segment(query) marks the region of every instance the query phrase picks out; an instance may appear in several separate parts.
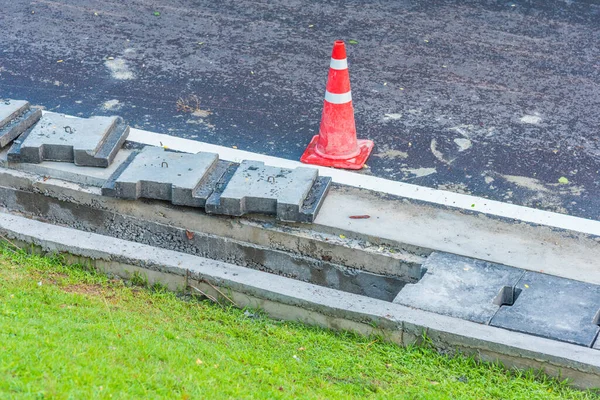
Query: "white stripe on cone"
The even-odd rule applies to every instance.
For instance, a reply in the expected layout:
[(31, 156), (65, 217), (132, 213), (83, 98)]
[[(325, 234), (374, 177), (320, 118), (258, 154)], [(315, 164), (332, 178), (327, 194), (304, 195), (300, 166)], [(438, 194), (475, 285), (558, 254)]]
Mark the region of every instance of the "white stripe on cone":
[(333, 104), (344, 104), (352, 101), (351, 92), (351, 91), (345, 92), (347, 93), (338, 94), (332, 93), (328, 91), (326, 91), (325, 96), (325, 101), (326, 101)]
[(348, 68), (347, 59), (336, 59), (332, 58), (330, 62), (330, 67), (331, 69), (340, 70), (344, 70)]

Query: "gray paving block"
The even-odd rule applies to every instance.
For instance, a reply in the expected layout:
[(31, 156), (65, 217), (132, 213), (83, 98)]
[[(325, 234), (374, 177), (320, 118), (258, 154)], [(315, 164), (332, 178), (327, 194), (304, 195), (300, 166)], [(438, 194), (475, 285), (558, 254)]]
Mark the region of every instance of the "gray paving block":
[(9, 161), (14, 162), (40, 163), (44, 161), (72, 162), (79, 166), (101, 167), (105, 168), (109, 166), (129, 134), (129, 128), (120, 117), (92, 117), (88, 119), (68, 117), (60, 114), (46, 113), (34, 127), (15, 142), (9, 153)]
[(86, 186), (102, 187), (123, 162), (124, 162), (133, 151), (122, 149), (116, 156), (113, 162), (109, 167), (105, 168), (87, 167), (77, 166), (71, 163), (45, 161), (40, 164), (7, 162), (9, 148), (0, 150), (0, 167), (4, 167), (8, 168), (32, 173), (43, 176), (62, 180)]
[(236, 169), (239, 165), (238, 163), (228, 162), (230, 161), (219, 160), (214, 169), (212, 169), (204, 181), (197, 187), (192, 196), (202, 201), (201, 207), (204, 207), (208, 199), (217, 191), (220, 195)]
[(193, 194), (217, 165), (218, 155), (213, 153), (200, 153), (194, 154), (170, 152), (158, 147), (147, 147), (142, 150), (133, 154), (105, 185), (102, 190), (103, 195), (128, 199), (146, 198), (171, 201), (173, 204), (180, 205), (200, 207), (204, 206), (204, 200), (197, 198), (193, 198)]
[(446, 253), (432, 253), (427, 259), (423, 266), (427, 271), (420, 281), (415, 284), (408, 284), (402, 289), (394, 300), (395, 303), (420, 309), (484, 324), (488, 323), (499, 309), (503, 301), (509, 301), (512, 299), (502, 299), (502, 293), (512, 293), (512, 289), (517, 283), (524, 272), (520, 269)]
[(302, 207), (318, 176), (318, 170), (310, 168), (285, 169), (274, 167), (266, 166), (261, 162), (244, 160), (235, 171), (220, 196), (212, 196), (210, 201), (206, 204), (206, 212), (238, 216), (250, 213), (275, 214), (278, 219), (286, 221), (300, 221)]
[(39, 120), (42, 115), (41, 109), (35, 108), (31, 108), (29, 102), (21, 100), (5, 100), (0, 102), (0, 149), (5, 147)]
[(511, 330), (585, 346), (591, 347), (598, 333), (600, 328), (596, 323), (595, 318), (600, 308), (600, 286), (534, 272), (527, 271), (516, 286), (522, 290), (513, 306), (503, 306), (492, 319), (491, 325)]
[(300, 222), (313, 223), (323, 203), (325, 198), (328, 193), (332, 183), (332, 177), (318, 177), (312, 187), (302, 205), (301, 208), (298, 221)]

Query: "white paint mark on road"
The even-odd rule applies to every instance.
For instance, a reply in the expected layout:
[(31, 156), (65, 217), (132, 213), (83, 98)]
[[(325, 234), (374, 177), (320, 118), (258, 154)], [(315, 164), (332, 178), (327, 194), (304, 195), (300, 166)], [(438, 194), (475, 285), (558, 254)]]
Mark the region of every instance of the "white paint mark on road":
[(384, 122), (394, 121), (395, 120), (399, 120), (402, 118), (402, 114), (398, 113), (392, 113), (388, 114), (385, 114), (383, 118)]
[(131, 80), (136, 77), (127, 64), (125, 60), (118, 58), (116, 59), (109, 59), (105, 61), (105, 65), (108, 69), (114, 79), (121, 80)]
[(408, 153), (402, 151), (391, 149), (390, 150), (382, 151), (375, 154), (372, 156), (387, 159), (404, 159), (408, 158)]
[(433, 174), (437, 172), (436, 168), (418, 168), (414, 169), (401, 169), (403, 172), (408, 173), (414, 175), (413, 179), (414, 178), (417, 178), (427, 176)]
[(518, 186), (531, 190), (541, 192), (549, 192), (548, 188), (546, 187), (537, 179), (524, 176), (501, 175), (505, 180)]
[(463, 152), (463, 151), (467, 150), (472, 147), (472, 143), (471, 140), (462, 138), (456, 138), (455, 140), (454, 138), (454, 142), (459, 148), (459, 152)]
[(122, 104), (116, 99), (111, 99), (113, 100), (109, 100), (103, 103), (102, 108), (106, 110), (117, 110), (121, 108), (122, 106)]
[(197, 109), (196, 110), (192, 112), (192, 115), (196, 117), (203, 118), (205, 118), (212, 114), (213, 113), (209, 110)]
[(468, 125), (462, 124), (464, 125), (460, 125), (450, 128), (449, 129), (449, 130), (454, 131), (466, 138), (470, 138), (471, 134), (475, 127), (472, 125)]
[(430, 145), (430, 149), (433, 155), (441, 162), (448, 165), (451, 164), (444, 157), (442, 153), (438, 150), (437, 149), (437, 143), (436, 139), (432, 139)]
[(208, 122), (201, 118), (197, 118), (199, 119), (190, 119), (186, 120), (187, 125), (188, 124), (197, 125), (202, 125), (209, 129), (210, 130), (214, 130), (216, 126)]
[(536, 115), (525, 115), (520, 118), (520, 121), (523, 123), (536, 125), (540, 123), (542, 119), (540, 115), (534, 114)]

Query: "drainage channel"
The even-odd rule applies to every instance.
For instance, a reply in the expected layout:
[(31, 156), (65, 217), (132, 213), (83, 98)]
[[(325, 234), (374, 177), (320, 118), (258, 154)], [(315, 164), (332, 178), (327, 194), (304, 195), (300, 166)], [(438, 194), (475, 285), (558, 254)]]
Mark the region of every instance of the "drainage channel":
[[(416, 283), (419, 279), (404, 275), (390, 276), (369, 272), (369, 265), (364, 269), (352, 268), (338, 263), (246, 242), (142, 219), (105, 209), (99, 209), (69, 201), (52, 198), (39, 193), (0, 187), (0, 197), (2, 205), (10, 212), (16, 212), (32, 218), (55, 224), (125, 240), (167, 249), (263, 271), (326, 287), (385, 301), (391, 302), (407, 283)], [(143, 200), (146, 203), (160, 208), (160, 202)], [(353, 251), (359, 254), (360, 248)]]

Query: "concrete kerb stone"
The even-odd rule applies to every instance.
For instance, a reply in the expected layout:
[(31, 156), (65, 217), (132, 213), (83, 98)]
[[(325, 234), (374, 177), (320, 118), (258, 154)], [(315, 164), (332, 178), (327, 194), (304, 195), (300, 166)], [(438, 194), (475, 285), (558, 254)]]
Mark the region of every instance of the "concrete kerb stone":
[(201, 207), (205, 205), (203, 199), (194, 198), (194, 194), (198, 187), (205, 181), (208, 174), (216, 167), (218, 160), (218, 155), (213, 153), (206, 153), (190, 154), (169, 152), (161, 148), (147, 147), (134, 156), (124, 168), (116, 171), (114, 176), (105, 184), (102, 190), (103, 195), (129, 199), (147, 198), (151, 199), (166, 200), (178, 205)]
[[(238, 216), (248, 213), (260, 213), (275, 214), (281, 220), (297, 222), (312, 222), (318, 212), (329, 189), (331, 178), (317, 178), (318, 172), (309, 168), (278, 169), (246, 161), (239, 170), (234, 163), (218, 162), (218, 154), (200, 152), (196, 154), (165, 152), (160, 148), (148, 146), (137, 156), (126, 159), (124, 164), (115, 167), (110, 179), (85, 170), (57, 168), (47, 164), (41, 168), (29, 166), (46, 162), (73, 162), (76, 166), (109, 167), (117, 156), (126, 139), (130, 128), (118, 117), (94, 117), (87, 119), (78, 118), (52, 113), (45, 113), (40, 121), (16, 140), (6, 156), (10, 168), (18, 168), (13, 164), (29, 164), (19, 169), (84, 184), (100, 185), (104, 179), (103, 195), (132, 199), (145, 198), (167, 200), (176, 205), (206, 207), (209, 212)], [(29, 106), (27, 102), (12, 102), (10, 110), (3, 110), (4, 120), (22, 114)], [(12, 133), (17, 131), (12, 128), (10, 140), (14, 139)], [(18, 133), (26, 130), (19, 128)], [(248, 175), (240, 178), (241, 173)]]
[[(0, 231), (5, 237), (36, 244), (47, 251), (72, 254), (94, 260), (104, 260), (117, 269), (119, 263), (187, 277), (199, 283), (207, 283), (231, 291), (238, 306), (250, 305), (252, 298), (262, 302), (269, 302), (269, 311), (281, 304), (286, 309), (293, 308), (296, 312), (292, 316), (299, 319), (299, 315), (320, 314), (322, 324), (334, 328), (331, 318), (348, 321), (347, 327), (364, 329), (365, 325), (376, 325), (380, 331), (390, 333), (391, 337), (406, 343), (426, 332), (433, 344), (440, 349), (448, 348), (481, 355), (489, 360), (500, 361), (509, 367), (542, 369), (551, 374), (572, 379), (572, 383), (580, 387), (598, 387), (600, 383), (600, 360), (597, 350), (523, 334), (412, 309), (398, 305), (321, 287), (225, 263), (158, 248), (43, 223), (4, 213), (0, 219)], [(279, 317), (289, 318), (291, 314), (273, 313)]]
[[(481, 214), (471, 214), (430, 204), (424, 204), (406, 199), (382, 196), (372, 191), (336, 185), (329, 193), (313, 226), (315, 230), (332, 233), (343, 231), (345, 236), (351, 237), (355, 235), (370, 236), (374, 242), (378, 240), (391, 240), (420, 248), (445, 252), (538, 272), (542, 267), (545, 273), (600, 285), (600, 271), (597, 267), (600, 256), (600, 237), (569, 231), (561, 231), (546, 226), (532, 225), (519, 221), (498, 219)], [(348, 216), (368, 214), (368, 219), (352, 219)]]
[(129, 128), (120, 117), (92, 117), (88, 119), (78, 118), (52, 113), (45, 113), (33, 128), (24, 134), (12, 147), (8, 156), (10, 162), (40, 163), (46, 161), (72, 162), (79, 166), (102, 167), (106, 168), (110, 165), (129, 134)]
[(12, 191), (0, 186), (0, 204), (10, 210), (34, 217), (41, 217), (51, 223), (108, 236), (222, 261), (242, 266), (269, 272), (345, 291), (391, 301), (406, 282), (402, 279), (374, 274), (368, 271), (351, 269), (345, 266), (298, 254), (195, 231), (192, 227), (181, 228), (136, 218), (110, 210), (91, 209), (68, 201), (60, 201), (56, 199), (25, 191)]
[(299, 221), (301, 217), (301, 208), (318, 176), (318, 171), (311, 168), (297, 168), (292, 170), (266, 166), (261, 162), (244, 160), (239, 166), (218, 199), (207, 203), (206, 212), (237, 216), (241, 216), (248, 213), (257, 213), (274, 214), (279, 219), (285, 221)]
[(133, 151), (123, 149), (118, 152), (110, 166), (103, 168), (77, 166), (71, 163), (47, 161), (44, 161), (38, 164), (14, 162), (8, 162), (8, 155), (9, 149), (8, 147), (0, 151), (0, 167), (23, 171), (49, 178), (50, 177), (86, 186), (93, 186), (101, 188), (118, 168), (125, 162)]
[(5, 147), (39, 120), (42, 115), (41, 109), (35, 108), (31, 108), (29, 102), (20, 100), (6, 100), (0, 102), (0, 150)]
[[(120, 238), (161, 246), (167, 245), (177, 249), (184, 245), (184, 251), (209, 257), (242, 263), (245, 257), (249, 260), (262, 260), (262, 264), (252, 265), (253, 268), (264, 266), (268, 270), (303, 280), (314, 279), (313, 271), (319, 270), (325, 285), (336, 285), (335, 288), (387, 299), (388, 294), (394, 289), (393, 283), (386, 287), (383, 278), (377, 278), (377, 285), (369, 285), (370, 275), (351, 274), (357, 279), (337, 279), (337, 271), (344, 271), (338, 266), (332, 266), (327, 262), (317, 262), (300, 257), (287, 255), (250, 246), (246, 243), (238, 243), (231, 241), (224, 247), (219, 241), (193, 230), (189, 223), (192, 219), (186, 219), (185, 229), (194, 232), (195, 238), (191, 239), (185, 237), (184, 228), (175, 229), (171, 226), (163, 226), (157, 230), (150, 221), (126, 219), (117, 205), (108, 206), (106, 213), (109, 217), (102, 217), (99, 211), (85, 208), (74, 202), (77, 193), (62, 189), (61, 194), (71, 198), (66, 204), (60, 205), (51, 197), (30, 193), (21, 193), (16, 196), (21, 203), (10, 203), (9, 208), (25, 212), (38, 209), (45, 210), (39, 215), (57, 223), (75, 226), (80, 229), (93, 231), (104, 234), (114, 235)], [(474, 308), (478, 309), (488, 304), (492, 306), (492, 299), (504, 282), (500, 282), (497, 287), (492, 288), (481, 301), (474, 301), (474, 295), (468, 292)], [(377, 286), (376, 294), (366, 292), (364, 288)], [(218, 255), (207, 251), (221, 248), (226, 252)], [(140, 228), (145, 231), (144, 237), (136, 239), (135, 234), (140, 232)], [(2, 190), (2, 198), (10, 201), (11, 195)], [(129, 228), (113, 231), (105, 227), (115, 228), (120, 226)], [(344, 282), (352, 284), (356, 289), (348, 289)], [(147, 242), (147, 238), (160, 239), (156, 242)], [(288, 266), (293, 264), (292, 268), (283, 268), (277, 266)], [(452, 305), (447, 296), (443, 300)], [(28, 204), (24, 210), (18, 207)], [(437, 308), (428, 311), (441, 312)], [(40, 187), (45, 193), (48, 189)], [(135, 207), (144, 208), (143, 204)], [(380, 297), (382, 292), (387, 297)], [(463, 315), (452, 315), (467, 318)], [(117, 211), (117, 216), (111, 217)], [(99, 204), (97, 199), (93, 203)], [(161, 209), (154, 209), (157, 213)], [(283, 248), (285, 252), (290, 248)], [(423, 308), (417, 304), (416, 308)]]

